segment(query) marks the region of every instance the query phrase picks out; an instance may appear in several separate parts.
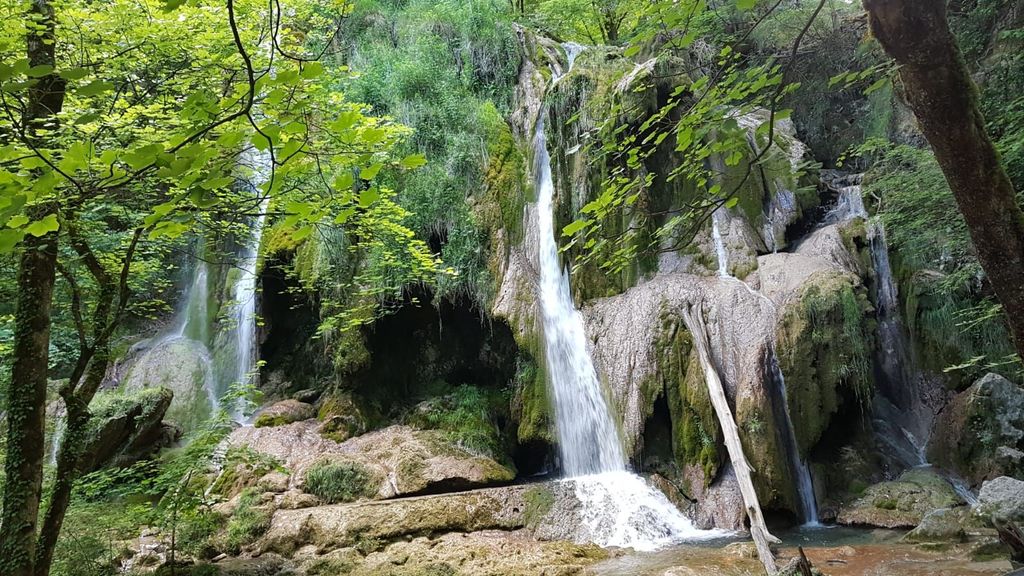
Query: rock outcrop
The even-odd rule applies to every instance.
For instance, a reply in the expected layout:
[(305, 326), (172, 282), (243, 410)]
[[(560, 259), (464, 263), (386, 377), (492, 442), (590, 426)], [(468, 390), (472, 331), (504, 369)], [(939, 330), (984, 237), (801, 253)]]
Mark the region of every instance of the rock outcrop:
[(964, 503), (948, 482), (933, 472), (923, 469), (913, 469), (903, 474), (898, 480), (879, 483), (868, 488), (862, 497), (840, 510), (837, 520), (840, 524), (891, 528), (916, 528), (928, 513), (936, 510), (958, 506)]
[(1010, 476), (1024, 479), (1024, 389), (995, 374), (987, 374), (955, 397), (937, 417), (928, 449), (929, 460), (938, 465), (954, 470), (975, 486), (1000, 476)]
[(229, 438), (230, 445), (244, 446), (277, 459), (291, 474), (290, 486), (302, 488), (310, 467), (322, 462), (351, 463), (364, 469), (373, 486), (360, 492), (374, 499), (385, 499), (400, 496), (467, 489), (505, 483), (515, 478), (513, 472), (488, 457), (472, 454), (449, 440), (442, 431), (419, 430), (406, 426), (392, 426), (338, 443), (321, 435), (316, 419), (273, 427), (236, 429)]

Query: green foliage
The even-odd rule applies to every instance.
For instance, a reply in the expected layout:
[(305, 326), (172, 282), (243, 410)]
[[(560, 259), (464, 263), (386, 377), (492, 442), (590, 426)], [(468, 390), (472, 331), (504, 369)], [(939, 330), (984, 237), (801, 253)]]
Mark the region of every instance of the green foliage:
[(506, 460), (502, 446), (500, 432), (491, 417), (505, 403), (500, 392), (491, 391), (470, 385), (460, 385), (452, 390), (450, 394), (430, 400), (413, 409), (406, 419), (409, 424), (426, 429), (436, 429), (444, 431), (449, 439), (461, 447), (471, 452), (491, 457), (499, 461)]
[(877, 141), (869, 141), (859, 151), (874, 160), (864, 184), (865, 196), (878, 198), (878, 215), (884, 223), (889, 246), (895, 253), (896, 269), (908, 327), (925, 363), (936, 370), (951, 369), (968, 379), (984, 371), (994, 369), (1011, 376), (1019, 376), (1021, 367), (1011, 346), (1004, 318), (994, 303), (982, 270), (974, 254), (967, 227), (934, 157), (929, 151)]
[(591, 45), (606, 44), (614, 45), (630, 39), (636, 32), (646, 14), (646, 8), (643, 4), (626, 0), (539, 0), (531, 3), (528, 15), (532, 23), (545, 33), (555, 38), (580, 42)]
[(242, 547), (252, 543), (264, 533), (270, 526), (272, 510), (262, 505), (261, 496), (257, 490), (249, 489), (241, 493), (237, 506), (228, 520), (223, 537), (224, 548), (228, 553), (237, 554), (241, 551)]
[(484, 255), (485, 234), (465, 199), (484, 190), (493, 120), (490, 110), (507, 111), (519, 65), (520, 57), (506, 4), (493, 0), (474, 0), (467, 2), (415, 0), (407, 3), (372, 2), (360, 3), (346, 24), (352, 46), (352, 68), (360, 73), (350, 84), (349, 95), (372, 104), (375, 112), (394, 115), (415, 130), (404, 151), (424, 155), (430, 163), (410, 177), (399, 172), (386, 175), (399, 191), (399, 203), (411, 212), (410, 227), (432, 241), (445, 263), (457, 272), (457, 276), (444, 275), (438, 278), (438, 298), (464, 291), (483, 304), (490, 300), (491, 288)]
[(355, 501), (360, 498), (372, 496), (376, 491), (376, 487), (372, 482), (372, 475), (360, 464), (350, 461), (337, 461), (325, 460), (316, 463), (306, 471), (304, 490), (314, 495), (329, 503), (338, 503)]

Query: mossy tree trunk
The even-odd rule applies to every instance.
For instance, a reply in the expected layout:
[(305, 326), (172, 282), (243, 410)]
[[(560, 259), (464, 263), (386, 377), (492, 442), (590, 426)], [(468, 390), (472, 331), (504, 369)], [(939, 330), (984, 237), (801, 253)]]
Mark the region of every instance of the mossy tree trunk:
[(945, 0), (864, 0), (872, 32), (899, 67), (899, 73), (907, 99), (933, 151), (967, 224), (980, 262), (1005, 312), (1019, 355), (1024, 359), (1024, 217), (1004, 166), (986, 130), (986, 122), (979, 108), (977, 90), (947, 21)]
[[(22, 244), (17, 281), (18, 296), (16, 304), (12, 370), (8, 396), (7, 456), (5, 466), (6, 481), (0, 530), (0, 572), (6, 576), (33, 576), (38, 514), (41, 498), (45, 441), (45, 412), (49, 359), (51, 306), (56, 274), (58, 236), (55, 231), (37, 237), (28, 234)], [(55, 72), (43, 77), (29, 90), (23, 128), (28, 139), (35, 140), (36, 129), (53, 122), (63, 106), (65, 83)], [(27, 35), (26, 53), (32, 66), (55, 66), (55, 19), (53, 9), (47, 0), (32, 0), (26, 17), (39, 27)], [(45, 203), (31, 208), (32, 219), (40, 219), (57, 211), (55, 203)]]

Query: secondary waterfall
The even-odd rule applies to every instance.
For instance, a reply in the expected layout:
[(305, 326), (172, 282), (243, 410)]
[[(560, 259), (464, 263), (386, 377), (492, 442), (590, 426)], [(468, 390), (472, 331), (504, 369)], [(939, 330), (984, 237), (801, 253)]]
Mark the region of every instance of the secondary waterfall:
[(800, 501), (804, 524), (810, 526), (819, 525), (818, 511), (812, 477), (806, 460), (800, 453), (788, 405), (788, 396), (784, 376), (779, 365), (775, 351), (771, 350), (769, 365), (772, 377), (780, 395), (781, 407), (783, 414), (783, 433), (787, 446), (787, 456), (790, 460), (790, 465), (794, 472), (797, 490)]
[(728, 252), (724, 244), (720, 229), (720, 214), (722, 209), (721, 208), (712, 213), (712, 236), (717, 255), (719, 276), (725, 278), (730, 276), (728, 269)]
[[(686, 539), (718, 536), (717, 532), (697, 530), (663, 494), (629, 471), (615, 424), (588, 351), (582, 316), (573, 304), (567, 271), (563, 270), (559, 257), (554, 224), (554, 188), (543, 120), (539, 120), (536, 127), (534, 150), (538, 203), (540, 284), (538, 296), (542, 315), (547, 371), (555, 409), (555, 420), (563, 469), (574, 484), (588, 540), (603, 546), (631, 547), (640, 550), (649, 550)], [(571, 61), (578, 52), (573, 46), (566, 46)]]

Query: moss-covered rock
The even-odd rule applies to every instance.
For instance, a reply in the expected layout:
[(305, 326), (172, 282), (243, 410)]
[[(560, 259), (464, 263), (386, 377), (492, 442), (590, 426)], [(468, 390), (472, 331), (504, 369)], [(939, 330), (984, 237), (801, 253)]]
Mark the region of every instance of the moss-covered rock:
[(254, 423), (254, 427), (268, 427), (279, 426), (313, 418), (316, 412), (312, 405), (292, 399), (288, 399), (273, 404), (259, 412)]
[(798, 299), (785, 308), (778, 333), (777, 352), (781, 370), (785, 376), (789, 411), (800, 452), (805, 458), (828, 427), (833, 416), (843, 407), (854, 411), (867, 410), (872, 396), (872, 360), (874, 329), (867, 319), (872, 309), (864, 290), (853, 277), (837, 272), (815, 274), (803, 284)]
[(975, 485), (1000, 476), (1024, 477), (1024, 389), (995, 374), (988, 374), (953, 399), (937, 417), (928, 449), (928, 457), (931, 462), (955, 471)]
[(840, 524), (873, 526), (887, 528), (912, 528), (918, 526), (926, 514), (934, 510), (954, 507), (964, 503), (947, 481), (931, 471), (924, 469), (913, 469), (906, 472), (896, 481), (883, 482), (869, 487), (861, 498), (842, 508), (837, 519)]
[(368, 425), (367, 419), (363, 412), (350, 393), (342, 392), (334, 392), (321, 398), (317, 412), (317, 418), (321, 423), (317, 431), (324, 437), (340, 443), (366, 432)]

